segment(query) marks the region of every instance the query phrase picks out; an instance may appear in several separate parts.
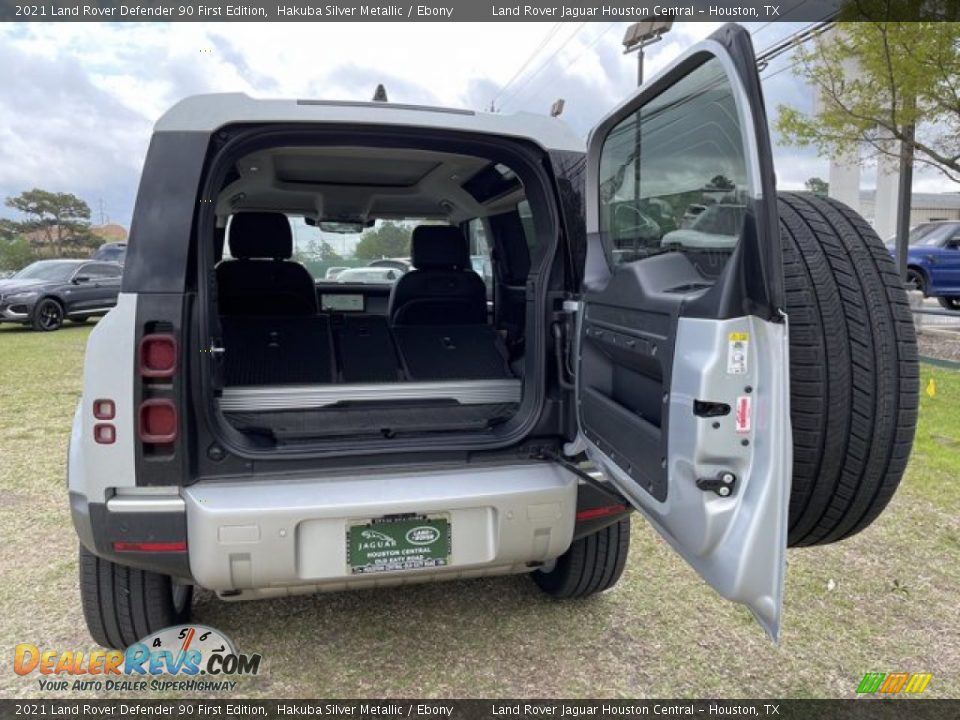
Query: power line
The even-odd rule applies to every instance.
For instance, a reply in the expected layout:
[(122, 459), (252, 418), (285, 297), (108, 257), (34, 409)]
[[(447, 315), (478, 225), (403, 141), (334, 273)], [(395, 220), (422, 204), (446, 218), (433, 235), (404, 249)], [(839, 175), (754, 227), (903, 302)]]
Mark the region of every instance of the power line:
[(522, 73), (538, 54), (553, 37), (563, 24), (557, 21), (547, 32), (540, 42), (510, 79), (505, 83), (491, 100), (490, 105), (492, 111), (496, 101), (506, 90)]
[(770, 61), (782, 55), (793, 51), (798, 45), (815, 38), (829, 30), (835, 23), (832, 19), (819, 22), (812, 23), (761, 51), (756, 57), (757, 65), (762, 69), (768, 65)]
[(501, 107), (505, 105), (513, 98), (536, 77), (549, 66), (551, 62), (559, 53), (588, 23), (583, 21), (569, 37), (562, 43), (555, 50), (546, 60), (517, 87), (514, 90), (511, 94), (502, 101)]
[[(615, 22), (609, 25), (603, 30), (579, 53), (561, 69), (560, 73), (563, 74), (578, 61), (597, 44), (599, 40), (611, 30), (611, 29), (619, 23)], [(531, 101), (539, 96), (550, 86), (545, 84), (542, 88), (528, 98)]]

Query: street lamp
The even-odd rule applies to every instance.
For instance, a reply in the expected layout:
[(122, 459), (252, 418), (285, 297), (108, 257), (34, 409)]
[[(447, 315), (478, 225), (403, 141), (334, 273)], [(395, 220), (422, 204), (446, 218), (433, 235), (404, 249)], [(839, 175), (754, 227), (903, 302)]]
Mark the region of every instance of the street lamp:
[(631, 25), (627, 28), (622, 42), (624, 49), (624, 54), (628, 54), (634, 51), (638, 51), (638, 86), (643, 84), (643, 71), (644, 51), (645, 47), (657, 42), (672, 28), (673, 23), (672, 16), (667, 16), (671, 19), (638, 22)]

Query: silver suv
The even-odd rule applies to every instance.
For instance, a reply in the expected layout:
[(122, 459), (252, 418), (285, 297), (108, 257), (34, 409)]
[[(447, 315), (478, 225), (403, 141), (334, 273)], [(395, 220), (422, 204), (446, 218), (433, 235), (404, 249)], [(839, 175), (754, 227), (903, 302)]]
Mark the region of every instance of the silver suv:
[[(778, 637), (787, 548), (832, 543), (866, 528), (886, 506), (901, 479), (911, 447), (917, 411), (916, 347), (905, 294), (890, 256), (860, 216), (831, 199), (776, 192), (766, 117), (749, 34), (731, 24), (693, 48), (602, 119), (584, 146), (558, 119), (377, 103), (254, 100), (238, 94), (187, 98), (158, 120), (143, 170), (118, 306), (92, 331), (70, 445), (68, 490), (79, 541), (82, 600), (90, 632), (104, 646), (122, 647), (187, 617), (196, 584), (230, 600), (525, 572), (555, 598), (581, 597), (614, 587), (628, 557), (630, 513), (636, 508), (722, 597), (747, 605), (771, 637)], [(390, 285), (316, 280), (293, 257), (293, 223), (358, 230), (342, 243), (385, 242), (414, 267)], [(736, 206), (742, 221), (728, 236), (711, 232), (693, 244), (662, 242), (692, 205)], [(656, 219), (631, 234), (618, 219), (624, 206)], [(391, 238), (364, 234), (382, 218), (391, 220)], [(488, 278), (473, 271), (478, 254), (491, 259)]]

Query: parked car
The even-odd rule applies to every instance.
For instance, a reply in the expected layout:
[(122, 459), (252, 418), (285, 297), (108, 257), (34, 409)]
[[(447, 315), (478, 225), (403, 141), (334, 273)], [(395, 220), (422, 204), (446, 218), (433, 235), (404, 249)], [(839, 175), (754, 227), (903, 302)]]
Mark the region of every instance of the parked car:
[(0, 322), (30, 325), (36, 330), (51, 331), (58, 330), (66, 319), (76, 322), (84, 322), (91, 317), (103, 315), (116, 305), (123, 267), (116, 263), (76, 259), (35, 261), (8, 279), (0, 281)]
[(404, 272), (393, 267), (362, 267), (360, 268), (348, 268), (339, 273), (336, 278), (337, 283), (361, 283), (390, 284), (395, 282)]
[[(598, 122), (586, 143), (556, 118), (352, 102), (267, 101), (231, 94), (185, 98), (159, 119), (146, 156), (119, 305), (91, 332), (67, 465), (71, 513), (78, 537), (81, 602), (90, 633), (102, 645), (119, 648), (188, 618), (193, 585), (233, 601), (447, 579), (525, 573), (553, 599), (580, 598), (615, 587), (626, 564), (633, 508), (724, 598), (746, 605), (771, 637), (779, 636), (788, 547), (825, 545), (854, 535), (876, 520), (898, 487), (911, 449), (918, 397), (916, 342), (905, 291), (880, 240), (854, 211), (828, 198), (776, 192), (771, 143), (750, 34), (727, 24), (677, 59)], [(705, 187), (719, 174), (743, 192), (741, 239), (722, 272), (707, 280), (690, 261), (685, 246), (630, 259), (612, 254), (616, 200), (633, 196), (637, 178), (650, 205), (664, 207)], [(392, 284), (320, 288), (296, 261), (289, 218), (335, 202), (338, 214), (372, 220), (445, 212), (447, 224), (418, 225), (411, 236), (411, 269)], [(481, 220), (497, 264), (494, 314), (488, 313), (484, 283), (471, 267), (469, 241), (460, 228)], [(287, 167), (319, 185), (278, 181)], [(587, 602), (574, 608), (585, 615), (601, 607)]]
[(727, 204), (717, 204), (707, 208), (696, 217), (689, 227), (676, 230), (665, 234), (660, 242), (663, 247), (680, 246), (684, 248), (716, 250), (733, 248), (737, 242), (747, 209), (743, 205)]
[[(936, 297), (941, 306), (950, 310), (960, 310), (960, 221), (940, 221), (919, 224), (910, 230), (907, 257), (908, 269), (906, 282), (922, 292), (925, 297)], [(895, 252), (895, 238), (891, 238), (887, 241), (890, 251)]]
[(127, 242), (108, 242), (102, 244), (93, 255), (91, 259), (118, 263), (123, 266), (125, 259), (127, 246)]
[(383, 267), (396, 269), (404, 273), (408, 272), (411, 268), (411, 264), (410, 260), (402, 258), (381, 258), (383, 259), (374, 260), (369, 263), (367, 267)]
[(327, 269), (324, 276), (324, 280), (331, 280), (335, 279), (343, 271), (349, 268), (345, 266), (334, 266)]

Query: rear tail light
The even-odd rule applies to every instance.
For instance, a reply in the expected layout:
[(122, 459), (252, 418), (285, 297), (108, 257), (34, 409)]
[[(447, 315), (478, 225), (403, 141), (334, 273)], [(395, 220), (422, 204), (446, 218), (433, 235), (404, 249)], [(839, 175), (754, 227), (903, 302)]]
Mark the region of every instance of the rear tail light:
[(115, 426), (109, 423), (99, 423), (94, 425), (93, 432), (95, 442), (99, 444), (113, 444), (116, 440), (116, 431)]
[(140, 406), (139, 415), (139, 437), (144, 443), (159, 444), (169, 444), (175, 442), (177, 435), (177, 412), (176, 407), (172, 400), (161, 398), (145, 400)]
[(118, 552), (185, 552), (187, 548), (186, 542), (181, 541), (179, 542), (113, 542), (113, 549)]
[(139, 364), (139, 371), (142, 376), (148, 378), (168, 378), (173, 376), (176, 370), (177, 362), (177, 344), (175, 339), (172, 335), (160, 334), (150, 334), (143, 337), (140, 342), (138, 354)]
[(622, 504), (607, 506), (583, 510), (576, 513), (576, 520), (581, 521), (608, 517), (626, 511), (626, 506)]
[(107, 399), (98, 399), (93, 402), (93, 414), (96, 420), (113, 420), (115, 417), (115, 404), (113, 400)]

